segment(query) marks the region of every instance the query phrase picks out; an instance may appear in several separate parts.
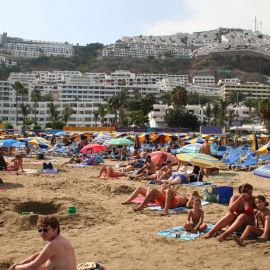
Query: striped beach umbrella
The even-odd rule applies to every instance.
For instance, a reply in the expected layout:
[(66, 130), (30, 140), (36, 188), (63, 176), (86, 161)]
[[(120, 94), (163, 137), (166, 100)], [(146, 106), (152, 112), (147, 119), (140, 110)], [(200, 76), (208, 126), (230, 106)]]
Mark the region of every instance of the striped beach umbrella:
[(270, 143), (267, 143), (267, 144), (258, 149), (256, 152), (257, 155), (262, 155), (268, 153), (270, 150)]
[(253, 171), (254, 175), (266, 178), (270, 178), (270, 165), (264, 165), (258, 168)]
[(189, 162), (194, 165), (204, 168), (215, 168), (224, 169), (227, 167), (225, 163), (211, 156), (199, 153), (183, 153), (177, 155), (177, 158), (182, 161)]

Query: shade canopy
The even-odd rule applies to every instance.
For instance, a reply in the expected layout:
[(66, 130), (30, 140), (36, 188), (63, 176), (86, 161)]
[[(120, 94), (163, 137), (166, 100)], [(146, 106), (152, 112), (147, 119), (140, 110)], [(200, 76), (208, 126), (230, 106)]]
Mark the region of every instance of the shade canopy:
[(111, 139), (109, 142), (110, 145), (133, 145), (134, 143), (134, 142), (128, 139), (124, 138), (114, 138), (116, 139)]
[(86, 146), (82, 148), (80, 152), (83, 153), (88, 153), (90, 152), (95, 153), (104, 151), (107, 148), (103, 145), (97, 144), (90, 144), (86, 145)]

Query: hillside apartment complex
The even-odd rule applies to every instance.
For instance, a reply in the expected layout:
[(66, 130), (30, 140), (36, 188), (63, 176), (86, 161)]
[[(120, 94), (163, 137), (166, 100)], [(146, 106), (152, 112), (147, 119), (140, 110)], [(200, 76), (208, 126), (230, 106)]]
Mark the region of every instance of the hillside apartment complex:
[(270, 36), (261, 34), (260, 32), (235, 28), (219, 28), (214, 30), (190, 33), (178, 33), (173, 35), (159, 36), (144, 36), (124, 37), (118, 40), (113, 44), (106, 46), (103, 50), (103, 57), (121, 57), (144, 58), (153, 57), (162, 59), (171, 56), (184, 59), (190, 59), (194, 57), (208, 54), (218, 52), (241, 50), (245, 49), (255, 51), (266, 55), (270, 55)]
[[(94, 113), (98, 109), (101, 104), (106, 104), (108, 99), (112, 96), (122, 91), (126, 91), (129, 97), (133, 98), (136, 93), (140, 93), (141, 95), (152, 94), (158, 99), (166, 92), (171, 92), (175, 86), (180, 85), (185, 87), (188, 92), (195, 92), (200, 95), (213, 96), (226, 96), (232, 91), (240, 91), (248, 97), (256, 98), (270, 98), (270, 85), (250, 84), (243, 84), (235, 83), (236, 79), (227, 79), (225, 84), (221, 86), (213, 84), (213, 76), (200, 76), (199, 81), (201, 85), (191, 83), (187, 75), (149, 74), (137, 74), (124, 70), (119, 70), (110, 74), (102, 73), (87, 73), (83, 74), (78, 71), (57, 71), (53, 72), (43, 71), (37, 71), (29, 73), (12, 73), (7, 81), (0, 81), (0, 120), (14, 124), (16, 120), (16, 94), (12, 87), (13, 82), (20, 81), (28, 91), (28, 94), (23, 97), (23, 103), (34, 109), (34, 103), (31, 98), (31, 93), (35, 90), (39, 90), (42, 96), (49, 95), (53, 98), (54, 104), (58, 106), (58, 109), (61, 115), (67, 104), (71, 106), (74, 112), (67, 125), (74, 126), (90, 126), (95, 124)], [(49, 121), (48, 108), (49, 102), (39, 102), (37, 105), (37, 121), (39, 125), (44, 126)], [(107, 114), (106, 117), (108, 124), (113, 117), (113, 114)], [(33, 109), (27, 118), (34, 119), (35, 115)], [(18, 105), (22, 102), (22, 97), (18, 94)], [(19, 108), (19, 121), (23, 120)], [(203, 120), (203, 116), (198, 114), (199, 119)], [(154, 120), (155, 111), (152, 115)]]

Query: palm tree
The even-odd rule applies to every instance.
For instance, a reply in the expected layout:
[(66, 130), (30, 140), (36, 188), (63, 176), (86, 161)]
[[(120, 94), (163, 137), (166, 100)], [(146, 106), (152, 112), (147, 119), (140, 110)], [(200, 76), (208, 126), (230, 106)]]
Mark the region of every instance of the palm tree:
[(12, 87), (15, 91), (15, 95), (16, 109), (16, 125), (18, 125), (18, 103), (17, 105), (18, 101), (18, 93), (19, 95), (22, 91), (23, 92), (24, 87), (21, 82), (17, 81), (15, 83), (11, 85)]
[(27, 117), (30, 112), (30, 107), (24, 104), (20, 104), (21, 112), (21, 113), (23, 117), (23, 128), (25, 128), (25, 124), (26, 120)]
[(207, 103), (207, 106), (205, 112), (207, 119), (207, 123), (209, 126), (211, 122), (211, 118), (212, 112), (210, 103)]
[(270, 128), (270, 101), (268, 100), (262, 100), (259, 102), (258, 109), (260, 116), (262, 119), (268, 130), (269, 132)]
[(212, 110), (214, 121), (214, 125), (217, 125), (220, 111), (219, 105), (216, 103), (215, 103)]
[(56, 121), (58, 121), (60, 117), (60, 114), (58, 110), (57, 111), (58, 107), (55, 104), (51, 102), (51, 104), (50, 102), (48, 106), (49, 110), (48, 112), (49, 114), (49, 118), (52, 123), (52, 128), (55, 128)]
[(93, 115), (94, 114), (95, 127), (96, 125), (97, 127), (97, 124), (99, 113), (98, 111), (94, 111)]
[(118, 92), (117, 96), (119, 100), (119, 125), (122, 126), (123, 126), (123, 121), (125, 113), (124, 113), (126, 106), (127, 108), (128, 101), (127, 103), (128, 98), (128, 94), (126, 89), (124, 90), (122, 90), (119, 94)]
[(35, 88), (31, 95), (31, 98), (34, 103), (34, 120), (36, 125), (37, 123), (37, 115), (36, 117), (37, 112), (37, 108), (38, 102), (40, 102), (42, 99), (40, 91), (36, 89)]
[(108, 107), (110, 111), (114, 114), (114, 122), (116, 125), (118, 117), (118, 115), (117, 117), (119, 106), (120, 108), (120, 100), (118, 96), (114, 95), (113, 97), (112, 95), (108, 101)]
[(171, 100), (174, 107), (181, 107), (186, 105), (187, 103), (187, 92), (185, 88), (181, 86), (176, 86), (173, 90), (171, 94)]
[(67, 124), (67, 123), (69, 120), (71, 115), (74, 114), (74, 110), (70, 107), (71, 106), (67, 104), (67, 105), (64, 106), (64, 109), (62, 117), (65, 124), (66, 126)]
[(106, 108), (106, 106), (102, 104), (101, 104), (98, 109), (98, 113), (100, 117), (101, 124), (104, 125), (105, 123), (105, 117), (107, 113)]
[(222, 126), (222, 127), (226, 124), (224, 123), (225, 121), (227, 109), (227, 101), (222, 99), (220, 99), (220, 104), (219, 102), (220, 108), (219, 106), (220, 110), (220, 114), (219, 121), (220, 126)]

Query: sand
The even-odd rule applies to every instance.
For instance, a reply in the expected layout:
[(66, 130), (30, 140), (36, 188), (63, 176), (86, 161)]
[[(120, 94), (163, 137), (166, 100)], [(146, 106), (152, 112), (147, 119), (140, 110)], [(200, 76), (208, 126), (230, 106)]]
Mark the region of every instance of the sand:
[[(109, 270), (120, 269), (225, 269), (268, 269), (270, 260), (270, 240), (266, 243), (259, 243), (254, 240), (248, 240), (246, 247), (240, 247), (230, 238), (226, 241), (220, 243), (214, 238), (207, 240), (201, 238), (191, 241), (164, 238), (156, 235), (157, 231), (182, 225), (186, 218), (186, 214), (172, 214), (168, 216), (162, 216), (157, 212), (147, 210), (137, 213), (133, 212), (130, 205), (120, 205), (137, 186), (150, 186), (145, 183), (133, 182), (124, 178), (104, 180), (95, 178), (99, 171), (99, 167), (76, 168), (66, 167), (58, 174), (52, 175), (34, 174), (18, 175), (1, 171), (0, 176), (4, 182), (0, 189), (7, 189), (0, 193), (0, 269), (8, 269), (8, 266), (23, 259), (29, 255), (40, 250), (45, 245), (37, 231), (35, 225), (38, 215), (22, 215), (21, 211), (31, 211), (41, 214), (54, 214), (59, 218), (61, 226), (61, 234), (70, 240), (75, 249), (78, 264), (87, 261), (98, 261)], [(226, 185), (233, 186), (235, 190), (242, 183), (248, 182), (255, 187), (254, 195), (262, 194), (270, 197), (270, 180), (254, 176), (252, 172), (240, 171), (236, 172), (228, 171), (226, 177), (222, 175), (208, 178), (210, 181), (218, 185)], [(205, 214), (205, 222), (214, 223), (226, 213), (226, 206), (212, 203), (203, 207)], [(67, 207), (75, 205), (78, 209), (78, 213), (72, 216), (67, 214)], [(181, 187), (180, 191), (184, 194), (196, 189), (202, 192), (202, 188)], [(38, 169), (42, 166), (37, 164), (26, 164), (25, 168)]]

